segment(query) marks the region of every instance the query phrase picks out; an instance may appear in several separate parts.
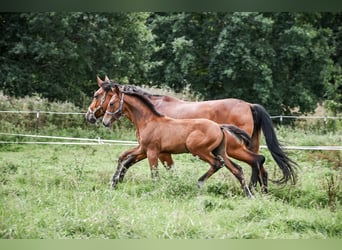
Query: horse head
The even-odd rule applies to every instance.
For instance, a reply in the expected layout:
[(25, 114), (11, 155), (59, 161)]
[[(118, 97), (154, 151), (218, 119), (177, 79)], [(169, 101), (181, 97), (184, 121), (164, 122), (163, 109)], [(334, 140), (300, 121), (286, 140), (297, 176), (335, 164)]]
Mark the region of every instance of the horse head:
[(107, 127), (108, 127), (116, 120), (118, 120), (124, 115), (123, 110), (124, 97), (125, 93), (121, 92), (118, 85), (115, 85), (112, 90), (113, 94), (110, 99), (105, 112), (103, 119), (103, 125)]
[(98, 75), (97, 77), (97, 81), (99, 88), (94, 94), (94, 96), (92, 102), (88, 108), (88, 110), (85, 116), (87, 121), (90, 123), (96, 123), (97, 119), (102, 116), (104, 115), (106, 109), (110, 99), (112, 97), (113, 93), (112, 89), (116, 84), (115, 82), (110, 80), (106, 75), (105, 77), (105, 81), (103, 81)]

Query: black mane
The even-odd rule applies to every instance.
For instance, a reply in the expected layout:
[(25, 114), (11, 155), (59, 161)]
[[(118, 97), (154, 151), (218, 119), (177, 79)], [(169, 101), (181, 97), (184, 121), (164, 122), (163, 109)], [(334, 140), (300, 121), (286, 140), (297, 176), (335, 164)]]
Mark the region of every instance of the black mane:
[(123, 85), (122, 88), (123, 86), (123, 91), (127, 92), (128, 93), (133, 93), (145, 96), (163, 96), (161, 95), (153, 94), (148, 92), (141, 88), (135, 85)]
[(109, 80), (111, 81), (106, 81), (101, 84), (101, 87), (106, 91), (110, 91), (116, 86), (118, 86), (121, 92), (130, 95), (137, 97), (140, 100), (156, 115), (160, 117), (165, 116), (156, 110), (154, 105), (145, 97), (148, 96), (157, 96), (145, 91), (141, 88), (134, 85), (121, 85), (115, 82), (116, 81)]
[(119, 87), (121, 86), (114, 81), (110, 80), (111, 81), (106, 81), (101, 84), (101, 87), (106, 91), (111, 91), (113, 87), (114, 88), (115, 86), (119, 86)]
[(145, 105), (156, 115), (160, 117), (163, 117), (164, 115), (158, 112), (155, 108), (155, 107), (143, 94), (130, 91), (122, 90), (120, 91), (125, 94), (137, 97), (141, 102)]

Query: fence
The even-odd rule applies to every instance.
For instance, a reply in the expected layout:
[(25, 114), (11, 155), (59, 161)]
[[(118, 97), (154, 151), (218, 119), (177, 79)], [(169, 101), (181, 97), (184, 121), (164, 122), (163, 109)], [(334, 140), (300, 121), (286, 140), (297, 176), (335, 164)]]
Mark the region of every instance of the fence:
[[(86, 113), (78, 112), (64, 112), (42, 111), (0, 111), (0, 113), (23, 114), (35, 114), (36, 124), (36, 135), (30, 134), (10, 133), (6, 133), (0, 132), (0, 135), (5, 136), (18, 137), (41, 138), (48, 139), (48, 140), (52, 139), (55, 141), (9, 141), (11, 140), (0, 141), (0, 144), (15, 144), (19, 143), (26, 144), (44, 144), (67, 145), (102, 145), (106, 144), (113, 145), (137, 145), (137, 141), (119, 140), (114, 140), (102, 139), (99, 137), (95, 139), (85, 138), (69, 137), (38, 135), (39, 131), (40, 122), (41, 114), (64, 115), (80, 115), (84, 116)], [(328, 120), (342, 120), (342, 117), (326, 116), (284, 116), (280, 115), (278, 116), (271, 116), (271, 119), (275, 120), (279, 119), (280, 124), (282, 124), (284, 119), (316, 119), (323, 121), (324, 126), (326, 126)], [(338, 151), (342, 150), (342, 146), (285, 146), (282, 148), (289, 150), (338, 150)], [(260, 148), (267, 148), (263, 144)]]
[[(0, 141), (1, 144), (19, 144), (17, 143), (26, 144), (39, 144), (60, 145), (102, 145), (106, 144), (108, 145), (135, 146), (139, 144), (135, 141), (119, 140), (113, 140), (101, 139), (100, 137), (96, 139), (84, 138), (66, 137), (52, 136), (34, 135), (24, 134), (2, 133), (0, 131), (0, 135), (7, 136), (25, 137), (36, 138), (54, 139), (61, 140), (65, 141), (24, 141), (20, 142), (12, 141)], [(338, 151), (342, 150), (342, 146), (283, 146), (282, 149), (293, 150), (319, 150), (326, 151), (324, 150), (334, 151)], [(260, 148), (268, 148), (264, 145), (261, 145)]]

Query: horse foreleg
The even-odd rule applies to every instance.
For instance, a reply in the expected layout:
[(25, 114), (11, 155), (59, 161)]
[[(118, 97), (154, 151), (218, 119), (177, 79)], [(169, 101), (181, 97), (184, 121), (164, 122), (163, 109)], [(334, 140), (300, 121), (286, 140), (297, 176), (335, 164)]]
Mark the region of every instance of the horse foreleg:
[(157, 179), (155, 178), (159, 176), (158, 169), (158, 162), (159, 152), (154, 150), (149, 150), (147, 153), (147, 157), (148, 159), (151, 172), (151, 175), (152, 179)]
[(129, 167), (133, 165), (135, 163), (141, 160), (146, 158), (146, 154), (144, 154), (141, 150), (139, 146), (124, 152), (119, 158), (118, 161), (118, 165), (116, 170), (112, 178), (112, 187), (115, 188), (118, 182), (123, 180), (124, 177)]
[(119, 178), (119, 182), (122, 182), (125, 175), (127, 171), (131, 166), (140, 161), (146, 158), (146, 156), (145, 154), (133, 155), (130, 154), (125, 161), (124, 161), (122, 170), (121, 170)]
[(159, 154), (159, 159), (163, 165), (167, 170), (169, 170), (174, 166), (174, 162), (171, 156), (171, 154), (164, 153), (160, 153), (162, 154)]

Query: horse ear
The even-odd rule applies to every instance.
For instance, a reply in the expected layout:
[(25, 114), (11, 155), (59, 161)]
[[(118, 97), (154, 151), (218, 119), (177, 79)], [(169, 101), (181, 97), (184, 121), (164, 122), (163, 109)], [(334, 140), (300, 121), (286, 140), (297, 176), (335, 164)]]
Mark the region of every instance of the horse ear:
[(110, 82), (110, 80), (106, 74), (105, 79), (105, 81), (108, 82)]
[(97, 76), (97, 82), (99, 87), (101, 87), (103, 82), (99, 76)]

